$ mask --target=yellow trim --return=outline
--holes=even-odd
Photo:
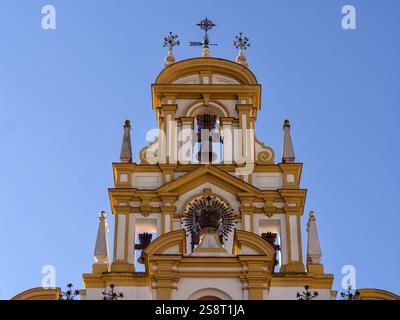
[[[115,261],[117,256],[117,247],[118,231],[119,219],[119,215],[117,214],[115,215],[114,232],[114,236],[113,253],[113,261]]]
[[[377,289],[358,289],[358,290],[360,294],[359,300],[400,300],[400,296],[388,291]]]
[[[235,255],[241,255],[241,250],[243,246],[250,248],[255,251],[259,255],[268,257],[272,260],[274,259],[275,249],[267,242],[259,236],[254,233],[241,230],[235,230],[233,245],[232,252]]]
[[[331,289],[332,287],[334,278],[333,275],[328,274],[322,275],[297,274],[292,274],[274,273],[271,278],[271,287],[303,287],[304,285],[308,285],[314,289]]]
[[[155,82],[157,84],[169,84],[178,79],[194,74],[205,73],[203,72],[226,75],[235,79],[243,84],[258,84],[256,77],[247,67],[229,60],[218,58],[195,58],[183,60],[164,68],[158,76]]]
[[[48,288],[48,289],[40,287],[41,288],[33,288],[22,292],[10,299],[13,300],[59,300],[59,299],[61,295],[61,289],[59,288]]]

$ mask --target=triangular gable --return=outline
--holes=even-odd
[[[160,194],[169,194],[167,193],[182,194],[204,183],[209,182],[227,191],[235,194],[244,193],[255,195],[259,193],[259,189],[228,173],[218,168],[208,165],[202,167],[162,186],[156,191]]]

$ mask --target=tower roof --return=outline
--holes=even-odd
[[[180,61],[170,65],[162,70],[156,79],[155,84],[172,84],[178,79],[202,72],[211,72],[227,76],[236,80],[238,84],[252,85],[256,85],[259,83],[251,70],[245,66],[239,63],[225,59],[208,57],[207,58],[201,57],[197,58],[192,58]]]

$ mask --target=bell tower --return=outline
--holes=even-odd
[[[249,66],[245,51],[250,47],[250,40],[241,33],[235,39],[234,44],[239,53],[234,61],[211,57],[210,30],[217,25],[207,18],[198,24],[205,33],[203,42],[191,42],[192,46],[202,47],[201,56],[177,62],[173,49],[181,44],[176,35],[171,33],[163,39],[168,51],[164,66],[152,85],[152,109],[157,120],[158,128],[152,128],[155,138],[139,152],[140,163],[133,162],[131,147],[131,124],[128,119],[123,126],[123,140],[119,162],[113,164],[114,186],[109,192],[114,223],[113,259],[99,259],[98,249],[93,273],[83,275],[88,298],[94,298],[96,292],[111,282],[123,292],[137,299],[188,299],[199,296],[201,292],[226,299],[296,299],[295,291],[306,285],[312,284],[314,289],[320,288],[322,298],[330,299],[333,276],[324,274],[315,215],[310,215],[307,258],[303,258],[301,224],[307,192],[300,185],[303,164],[296,161],[289,120],[283,123],[283,149],[281,161],[276,160],[275,151],[256,137],[257,116],[266,116],[266,110],[261,111],[261,86]],[[98,242],[107,240],[103,231],[98,237]],[[105,248],[105,244],[96,243],[96,248]]]

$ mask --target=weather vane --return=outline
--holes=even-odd
[[[243,51],[249,48],[250,46],[250,42],[248,38],[244,36],[242,32],[240,32],[238,36],[236,36],[234,41],[233,43],[236,49],[239,49],[239,53],[237,57],[236,58],[236,62],[248,67],[247,60],[247,58]]]
[[[169,47],[168,54],[165,59],[165,66],[167,66],[176,62],[176,59],[172,51],[174,46],[179,46],[180,44],[180,42],[177,35],[172,33],[173,32],[169,32],[169,35],[165,37],[164,36],[164,40],[163,47]]]
[[[202,42],[190,42],[190,46],[203,46],[202,56],[205,57],[210,57],[209,46],[217,46],[217,44],[210,44],[209,41],[208,31],[210,31],[213,27],[217,26],[213,22],[206,17],[206,18],[202,20],[196,25],[200,27],[200,29],[205,31],[204,37]]]

